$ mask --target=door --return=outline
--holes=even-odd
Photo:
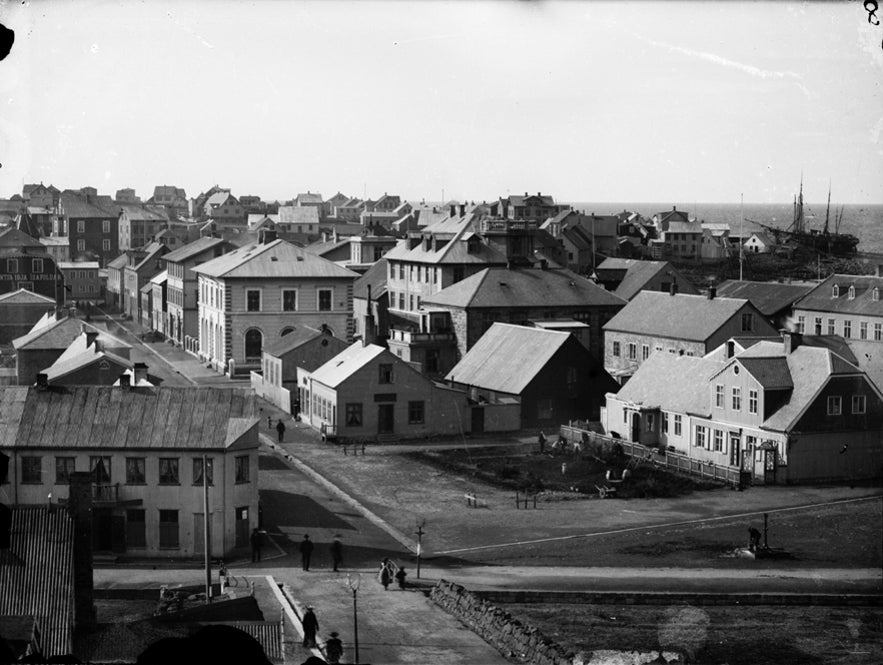
[[[471,410],[471,434],[480,434],[484,433],[484,407],[473,407]]]
[[[240,507],[235,509],[235,548],[244,548],[248,547],[250,542],[249,515],[249,511],[248,507]]]
[[[203,556],[205,551],[205,528],[204,513],[194,513],[194,526],[193,531],[194,537],[193,548],[194,556]]]
[[[383,434],[394,433],[394,404],[378,404],[378,433]]]
[[[93,550],[98,551],[112,551],[112,517],[110,509],[102,508],[93,508],[93,518],[92,522],[93,536]]]
[[[764,484],[774,484],[776,480],[777,457],[776,450],[763,450],[763,472]]]
[[[632,427],[631,440],[635,442],[640,442],[640,416],[637,412],[632,415]]]
[[[126,521],[124,515],[111,515],[111,548],[114,553],[124,553],[126,550]]]
[[[739,435],[730,433],[730,458],[729,462],[730,466],[739,468],[740,464],[740,447],[741,441]]]

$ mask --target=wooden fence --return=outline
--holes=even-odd
[[[626,455],[634,459],[645,461],[672,471],[686,474],[708,480],[724,483],[736,488],[745,483],[739,468],[689,457],[681,453],[650,448],[639,443],[609,437],[578,426],[578,423],[560,426],[560,435],[572,444],[579,442],[584,452],[600,457],[613,452],[616,445]]]

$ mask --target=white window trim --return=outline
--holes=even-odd
[[[246,297],[245,300],[245,311],[248,313],[258,313],[263,311],[263,306],[262,289],[258,288],[246,288],[245,293]],[[258,310],[250,310],[248,307],[249,294],[252,292],[257,292],[259,297],[258,300]],[[221,302],[220,291],[217,294],[218,304],[220,308],[220,300]]]
[[[294,288],[283,288],[280,292],[280,311],[285,312],[297,312],[299,309],[299,294],[298,289]],[[294,309],[288,310],[285,309],[285,294],[289,292],[294,292]]]
[[[334,289],[331,287],[316,287],[316,311],[334,311],[334,306],[333,302],[334,298]],[[326,291],[330,293],[329,306],[329,310],[320,310],[320,294]]]

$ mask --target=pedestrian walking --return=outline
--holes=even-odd
[[[342,566],[342,544],[339,536],[335,535],[330,547],[331,557],[332,559],[333,571],[337,572],[341,564]]]
[[[385,558],[381,564],[381,568],[379,572],[379,579],[385,590],[388,590],[388,587],[391,581],[392,574],[391,571],[391,564],[388,558]]]
[[[276,429],[278,436],[278,442],[283,442],[285,430],[285,425],[280,418],[277,424]]]
[[[252,562],[257,562],[261,561],[262,535],[258,528],[254,528],[250,536],[250,540],[252,551]]]
[[[325,641],[325,654],[327,663],[331,665],[338,665],[343,654],[343,648],[342,643],[338,636],[338,632],[332,631],[329,638]]]
[[[749,533],[749,551],[755,552],[759,549],[760,545],[761,535],[760,531],[753,527],[749,527],[748,531]]]
[[[398,587],[402,590],[404,590],[406,586],[406,578],[407,574],[405,571],[404,567],[400,567],[395,575],[396,581],[397,579]]]
[[[303,646],[309,648],[317,647],[316,640],[316,634],[319,628],[319,624],[312,605],[308,605],[302,619],[302,626],[304,635]]]
[[[539,450],[540,454],[544,452],[546,441],[546,437],[543,431],[541,430],[538,437]]]
[[[304,571],[309,571],[311,557],[314,547],[314,545],[307,533],[304,537],[299,546],[302,559],[302,567]]]

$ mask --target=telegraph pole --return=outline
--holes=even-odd
[[[417,552],[416,575],[417,579],[420,579],[421,564],[422,544],[422,537],[425,532],[423,528],[425,524],[425,519],[418,523],[416,533],[418,537]]]
[[[208,480],[208,467],[206,454],[202,458],[203,465],[202,474],[203,472],[204,534],[204,558],[206,581],[206,604],[211,603],[211,566],[210,562],[209,503]]]

